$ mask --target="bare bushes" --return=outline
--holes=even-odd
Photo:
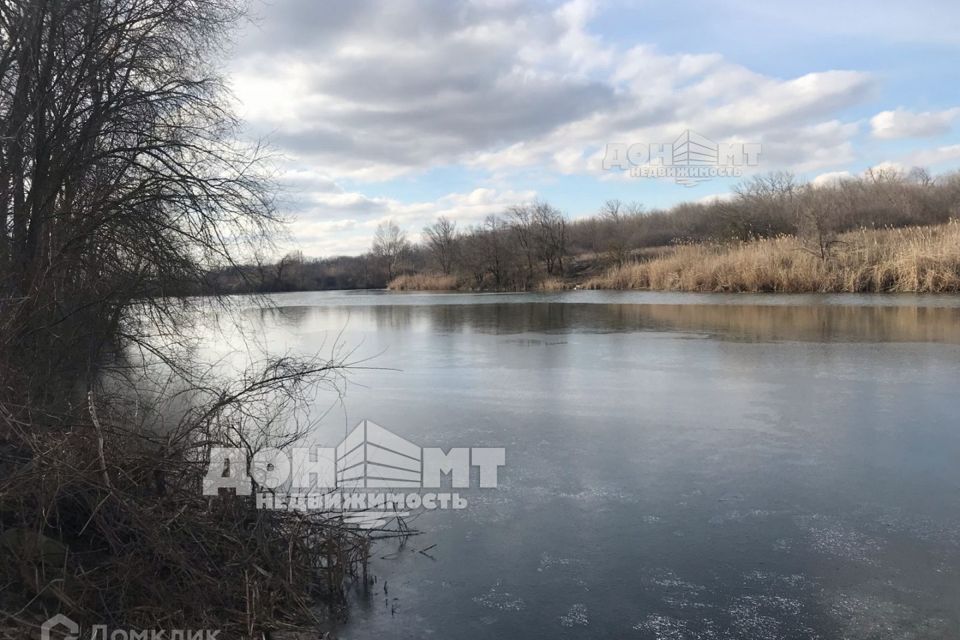
[[[295,437],[281,417],[305,389],[333,382],[342,363],[276,360],[250,374],[219,382],[183,376],[181,394],[190,396],[185,417],[171,428],[158,429],[143,418],[150,402],[120,384],[106,392],[105,374],[136,348],[188,375],[193,353],[176,356],[150,332],[163,326],[162,338],[175,342],[183,328],[178,312],[191,305],[176,297],[204,286],[209,270],[233,265],[277,228],[268,163],[259,147],[238,142],[241,131],[217,68],[228,33],[242,15],[242,3],[226,0],[100,0],[96,2],[0,2],[0,334],[0,622],[19,638],[38,620],[60,611],[79,621],[141,628],[218,628],[247,633],[310,620],[309,597],[326,594],[330,603],[365,549],[366,540],[320,517],[259,513],[245,499],[203,499],[199,481],[210,445],[239,442],[252,451],[251,433]],[[276,281],[299,266],[285,259],[276,270]],[[154,399],[170,396],[162,387]]]
[[[315,385],[336,386],[344,362],[279,359],[219,385],[211,382],[203,387],[204,402],[194,402],[179,422],[164,431],[149,428],[143,413],[134,415],[100,403],[92,392],[61,430],[39,430],[6,409],[0,418],[3,481],[0,485],[0,579],[5,584],[0,623],[21,634],[58,611],[81,623],[138,629],[169,628],[222,629],[231,637],[250,636],[264,630],[307,627],[315,629],[344,604],[344,585],[351,577],[362,575],[371,540],[330,514],[257,510],[251,498],[228,495],[205,497],[200,493],[212,445],[238,446],[250,453],[263,446],[277,446],[298,439],[303,429],[288,418]]]

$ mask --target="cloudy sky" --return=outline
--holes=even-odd
[[[312,257],[365,252],[378,222],[392,218],[416,240],[423,225],[442,214],[468,226],[513,204],[540,196],[574,217],[592,214],[606,198],[643,202],[649,209],[728,193],[735,180],[716,179],[688,188],[668,179],[633,178],[601,167],[607,143],[669,143],[688,128],[715,141],[761,143],[758,171],[788,169],[807,179],[860,172],[877,165],[924,166],[937,173],[960,166],[960,5],[955,0],[766,2],[731,0],[525,2],[518,0],[263,0],[254,7],[255,21],[241,33],[227,71],[250,137],[264,138],[278,155],[282,177],[282,209],[293,222],[284,248],[299,248]]]

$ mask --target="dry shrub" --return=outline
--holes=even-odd
[[[587,289],[642,289],[711,292],[960,292],[960,221],[954,220],[944,225],[877,230],[860,230],[841,235],[826,257],[822,258],[796,237],[788,236],[731,244],[697,244],[678,247],[666,257],[612,269],[584,284]]]
[[[87,628],[96,623],[122,629],[221,629],[225,637],[259,638],[262,631],[309,629],[315,632],[344,613],[346,583],[365,578],[372,534],[348,526],[335,514],[256,509],[253,496],[201,495],[211,446],[268,445],[244,420],[265,418],[264,429],[275,429],[277,414],[258,416],[257,405],[275,408],[312,385],[329,381],[341,365],[335,362],[316,367],[281,359],[232,387],[225,386],[208,395],[208,403],[195,405],[178,424],[163,432],[140,428],[137,417],[119,410],[120,404],[95,400],[93,393],[55,428],[44,428],[0,406],[0,584],[0,637],[35,637],[38,625],[55,613],[64,613]],[[280,439],[299,435],[279,433]],[[392,535],[380,530],[372,535]]]
[[[402,274],[390,281],[387,288],[394,291],[448,291],[458,289],[457,277],[450,275],[431,273]]]
[[[549,277],[537,283],[536,289],[541,292],[553,292],[562,291],[568,288],[564,281],[562,279],[554,277]]]

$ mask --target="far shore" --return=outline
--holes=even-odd
[[[658,291],[776,293],[952,293],[960,291],[960,221],[953,220],[945,224],[891,229],[865,229],[844,233],[823,243],[813,242],[789,235],[743,242],[689,244],[663,247],[617,264],[604,264],[604,256],[579,256],[571,265],[571,274],[564,277],[546,276],[537,279],[522,290],[549,291],[573,289],[648,290]],[[492,289],[462,275],[422,272],[399,275],[389,282],[388,289],[396,291],[475,291]]]

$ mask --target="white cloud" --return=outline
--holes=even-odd
[[[854,176],[848,171],[836,171],[832,172],[828,172],[817,175],[811,181],[812,186],[830,186],[835,185],[845,180],[852,178]]]
[[[763,149],[761,157],[761,170],[787,169],[797,173],[819,172],[835,167],[842,167],[857,158],[852,140],[860,129],[860,123],[846,123],[836,120],[831,120],[804,126],[779,128],[766,134],[763,140]]]
[[[707,195],[697,199],[696,202],[700,204],[713,204],[732,201],[736,198],[736,194],[732,192],[724,192],[715,194]]]
[[[719,53],[666,52],[652,43],[615,43],[600,36],[590,25],[598,6],[593,0],[546,3],[511,0],[362,0],[326,4],[310,0],[276,0],[239,44],[230,70],[235,92],[252,133],[266,136],[294,168],[283,175],[285,207],[300,220],[292,231],[306,253],[356,253],[366,249],[377,222],[393,217],[413,234],[437,215],[448,215],[468,225],[532,195],[517,176],[554,180],[578,174],[611,181],[622,177],[602,171],[603,148],[609,142],[671,142],[687,128],[719,142],[759,142],[763,147],[757,171],[785,169],[827,180],[844,175],[852,162],[865,163],[855,143],[865,137],[867,121],[850,121],[849,110],[873,97],[877,81],[870,73],[829,67],[781,77],[755,70]],[[431,199],[413,197],[410,201],[365,194],[361,184],[417,176],[437,167],[473,172],[482,187]],[[878,139],[941,135],[949,130],[960,109],[920,112],[899,109],[877,113],[869,122],[869,132]],[[953,145],[921,151],[898,160],[908,165],[932,165],[960,160],[960,147]],[[781,11],[735,0],[743,14],[782,22]],[[849,24],[823,27],[843,32]]]
[[[283,243],[277,253],[281,255],[296,247],[311,256],[325,256],[363,253],[368,250],[377,224],[392,219],[413,238],[418,238],[423,227],[431,223],[440,215],[456,221],[461,228],[481,223],[487,215],[503,213],[509,206],[534,199],[537,194],[533,191],[518,191],[477,188],[468,192],[447,194],[433,201],[406,203],[390,198],[370,197],[358,192],[349,192],[341,189],[311,193],[308,205],[298,211],[297,224],[292,226],[288,243]]]
[[[862,99],[872,89],[872,79],[864,73],[833,71],[810,74],[785,82],[762,76],[716,56],[661,55],[649,47],[635,48],[615,75],[619,82],[616,101],[584,118],[566,123],[542,136],[522,141],[501,149],[477,153],[467,162],[493,171],[514,167],[545,165],[561,173],[601,173],[602,150],[607,142],[670,142],[688,128],[719,141],[761,142],[764,149],[763,168],[790,167],[799,172],[840,164],[853,158],[851,138],[859,133],[859,123],[845,123],[835,120],[820,121],[822,117]]]
[[[869,74],[831,69],[784,80],[761,74],[714,54],[667,54],[646,43],[625,49],[606,43],[588,29],[596,4],[588,0],[573,0],[555,7],[517,1],[399,0],[386,6],[369,0],[340,5],[327,15],[316,9],[314,0],[286,0],[265,18],[262,28],[249,34],[234,65],[234,88],[255,131],[266,134],[293,158],[319,166],[334,178],[380,181],[441,165],[466,165],[494,171],[515,167],[538,167],[565,174],[594,172],[591,158],[607,141],[670,141],[688,127],[720,141],[737,137],[758,141],[825,120],[868,95],[874,84]],[[824,159],[798,154],[797,163],[818,167]]]
[[[960,162],[960,144],[956,144],[916,151],[911,153],[906,156],[905,160],[910,166],[925,167],[937,166],[943,164]]]
[[[466,0],[399,1],[384,5],[364,1],[340,6],[329,15],[318,16],[314,0],[287,0],[263,20],[263,28],[250,32],[231,68],[234,90],[254,133],[268,134],[274,143],[298,159],[322,165],[334,176],[368,180],[383,180],[431,166],[454,163],[480,150],[498,148],[544,133],[602,107],[614,97],[612,87],[589,74],[596,66],[606,64],[611,55],[583,28],[593,10],[592,3],[576,0],[551,11],[515,2],[470,2]],[[314,29],[314,39],[303,32]]]
[[[864,177],[872,174],[881,175],[885,174],[894,175],[904,175],[909,172],[910,166],[898,161],[883,161],[868,168],[863,172]]]
[[[880,139],[892,139],[926,137],[931,137],[944,134],[950,131],[952,123],[960,114],[960,108],[955,108],[939,111],[914,112],[901,108],[884,111],[877,114],[870,120],[873,136]]]
[[[887,160],[873,165],[865,173],[872,171],[877,172],[892,172],[904,174],[908,174],[912,169],[916,168],[945,170],[954,169],[960,164],[960,144],[955,144],[911,151],[893,160]]]

